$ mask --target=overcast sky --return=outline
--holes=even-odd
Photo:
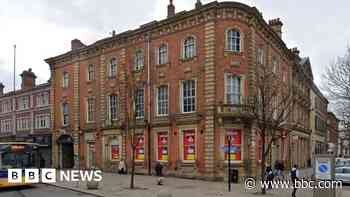
[[[120,32],[135,28],[142,24],[155,20],[160,20],[166,18],[166,7],[169,1],[165,0],[63,0],[56,1],[42,0],[0,0],[0,82],[4,83],[7,91],[12,90],[13,62],[13,45],[17,44],[17,87],[20,87],[20,72],[31,67],[38,77],[37,82],[42,83],[49,79],[49,67],[43,60],[49,57],[55,56],[70,50],[70,41],[76,37],[86,44],[90,44],[100,39],[107,37],[113,29]],[[326,66],[338,56],[343,55],[350,39],[350,27],[349,23],[350,13],[348,9],[350,5],[350,0],[337,0],[335,4],[328,1],[312,0],[237,0],[258,8],[263,14],[265,20],[280,17],[284,24],[283,29],[283,38],[289,48],[298,47],[301,52],[301,56],[310,56],[316,84],[320,84],[322,74]],[[189,10],[193,8],[196,0],[174,0],[176,11]],[[204,4],[213,0],[202,0]]]

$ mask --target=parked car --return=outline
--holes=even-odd
[[[336,164],[336,167],[350,167],[350,159],[340,158],[336,158],[336,162],[335,160]]]
[[[337,167],[335,170],[335,179],[338,180],[339,180],[346,184],[350,184],[350,166],[348,167]]]

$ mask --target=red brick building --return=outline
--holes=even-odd
[[[0,141],[5,142],[12,141],[33,142],[43,145],[40,151],[40,153],[45,162],[44,167],[51,167],[52,162],[51,159],[51,142],[52,138],[51,133],[50,98],[50,92],[51,84],[47,83],[36,85],[36,77],[30,68],[22,72],[21,76],[22,80],[21,89],[4,93],[4,85],[0,82]]]
[[[227,155],[224,150],[227,143],[227,135],[233,136],[232,164],[239,170],[240,175],[256,175],[259,163],[258,140],[251,121],[244,109],[244,100],[254,92],[254,70],[257,65],[265,63],[275,65],[281,79],[287,84],[292,81],[292,70],[300,56],[287,48],[281,37],[282,22],[278,19],[272,20],[267,23],[256,8],[234,2],[213,2],[203,6],[199,1],[193,10],[185,12],[175,13],[175,6],[171,3],[168,7],[168,19],[145,24],[136,29],[106,38],[87,46],[77,40],[72,40],[71,51],[45,60],[50,65],[52,81],[53,125],[53,159],[55,167],[67,168],[76,165],[82,167],[91,167],[96,165],[106,170],[115,170],[120,160],[125,159],[130,167],[131,153],[131,139],[135,140],[137,172],[148,173],[152,171],[156,162],[164,163],[166,174],[186,177],[219,178],[226,177]],[[291,151],[286,147],[280,157],[284,158]],[[131,121],[134,106],[136,122]],[[135,106],[131,105],[134,97]]]

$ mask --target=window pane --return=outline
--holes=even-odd
[[[239,52],[240,50],[240,32],[236,30],[229,30],[227,33],[227,42],[228,50],[236,52]]]
[[[195,104],[196,106],[195,100],[196,94],[195,85],[195,81],[193,80],[182,81],[182,91],[183,99],[182,97],[183,103],[183,112],[194,112],[195,110]]]

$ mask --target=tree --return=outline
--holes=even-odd
[[[323,77],[325,80],[325,89],[328,93],[328,97],[334,104],[335,109],[338,115],[342,116],[344,123],[345,127],[349,128],[350,124],[350,47],[348,47],[346,53],[343,57],[338,57],[337,60],[328,67]]]
[[[252,115],[255,122],[257,133],[260,137],[262,145],[260,154],[261,156],[261,180],[265,182],[266,178],[265,175],[267,158],[274,142],[287,136],[291,130],[291,125],[288,121],[293,110],[293,106],[297,103],[297,101],[293,92],[293,86],[283,77],[284,73],[272,70],[274,69],[269,66],[265,65],[259,65],[256,69],[256,82],[254,94],[248,101],[252,111]],[[262,194],[266,194],[266,188],[262,187]]]

